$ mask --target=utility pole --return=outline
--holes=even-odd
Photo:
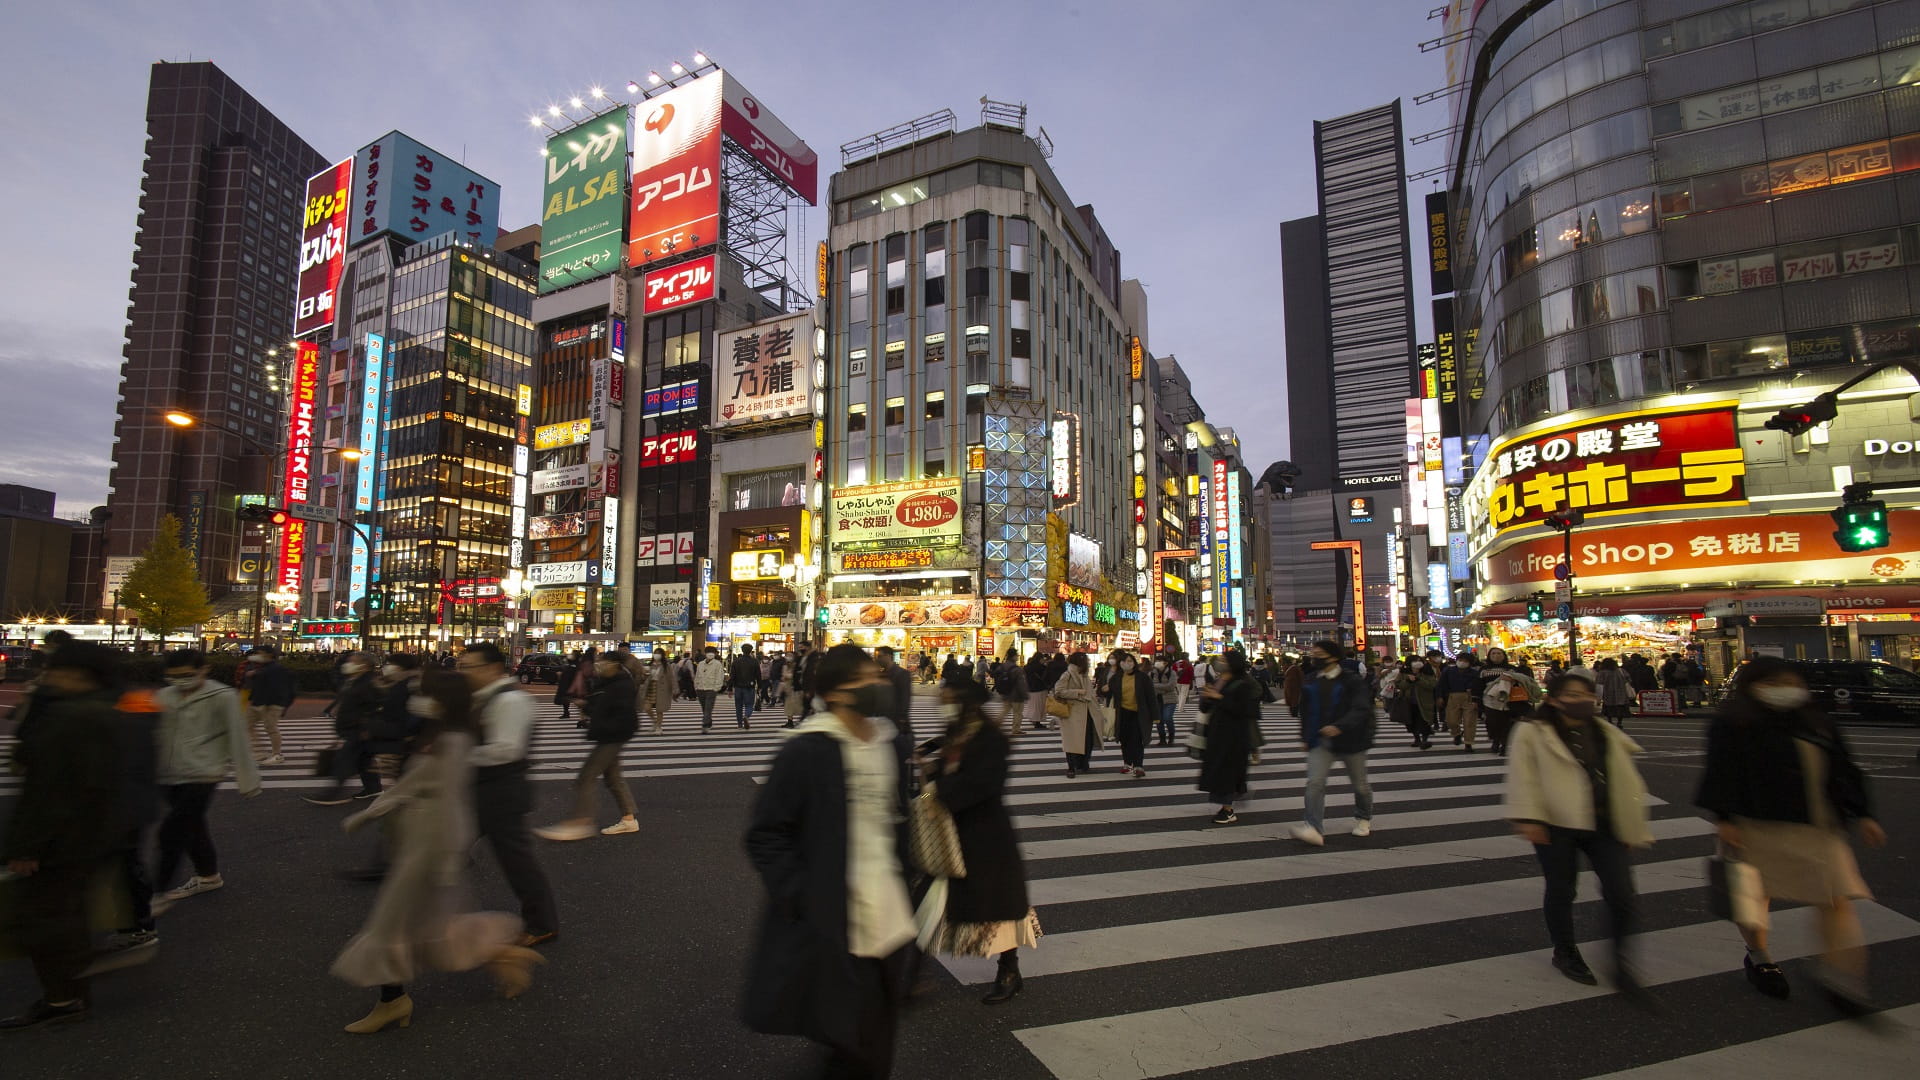
[[[1574,529],[1584,522],[1584,513],[1570,509],[1547,516],[1546,523],[1561,533],[1563,538],[1563,559],[1555,566],[1557,614],[1565,622],[1568,650],[1568,668],[1582,666],[1578,649],[1577,624],[1573,606],[1574,580],[1572,557],[1572,540]]]

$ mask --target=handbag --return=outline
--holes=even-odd
[[[334,769],[339,748],[331,747],[325,747],[316,751],[313,768],[311,775],[323,778],[330,778],[334,776]]]
[[[1062,719],[1070,717],[1072,713],[1072,707],[1070,703],[1049,693],[1046,698],[1045,705],[1046,713],[1050,716]]]
[[[1112,740],[1115,734],[1114,729],[1116,710],[1109,709],[1097,702],[1089,702],[1089,710],[1090,718],[1095,724],[1095,729],[1102,740]]]
[[[1723,847],[1707,860],[1710,912],[1717,918],[1733,922],[1739,926],[1753,928],[1765,925],[1765,910],[1761,905],[1762,888],[1757,870]]]
[[[910,803],[910,845],[914,861],[931,876],[942,878],[964,878],[966,874],[963,855],[952,814],[936,797],[935,783],[929,782]]]
[[[1205,714],[1199,714],[1184,741],[1185,751],[1188,757],[1197,760],[1204,760],[1207,744],[1206,732],[1207,718]]]

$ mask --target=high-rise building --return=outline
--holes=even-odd
[[[197,550],[203,579],[218,596],[235,579],[240,546],[234,496],[265,491],[273,463],[267,449],[283,443],[281,368],[286,360],[305,184],[325,164],[320,154],[213,64],[160,62],[151,68],[147,113],[148,130],[109,501],[108,554],[124,558],[144,551],[162,515],[201,519]],[[168,422],[169,411],[191,420],[190,427]]]
[[[1452,258],[1464,433],[1491,437],[1464,498],[1479,616],[1494,618],[1494,637],[1538,651],[1566,648],[1562,620],[1530,625],[1519,617],[1537,593],[1551,612],[1562,540],[1545,519],[1571,509],[1582,514],[1571,570],[1584,661],[1619,651],[1664,652],[1691,640],[1716,676],[1749,652],[1914,661],[1920,642],[1898,611],[1920,609],[1910,582],[1920,531],[1909,402],[1914,378],[1896,367],[1837,394],[1837,418],[1795,436],[1764,426],[1782,408],[1798,408],[1885,363],[1920,361],[1920,85],[1920,8],[1899,0],[1596,2],[1493,0],[1455,7],[1450,81],[1459,84],[1449,159]],[[1890,507],[1892,544],[1854,553],[1835,544],[1833,512],[1862,481]]]

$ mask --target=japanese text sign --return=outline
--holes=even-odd
[[[1454,291],[1454,285],[1451,264],[1448,195],[1444,190],[1428,193],[1425,200],[1426,221],[1430,259],[1430,280],[1432,296],[1443,296]]]
[[[309,179],[306,187],[297,279],[296,315],[293,331],[296,337],[333,324],[336,290],[344,268],[352,197],[354,159],[346,159]]]
[[[698,434],[694,429],[648,436],[642,438],[639,464],[642,468],[663,465],[670,465],[693,460],[698,449]]]
[[[627,142],[627,110],[623,107],[551,138],[547,145],[540,256],[540,292],[546,293],[613,272],[620,267],[625,209],[623,200]]]
[[[702,77],[638,104],[639,124],[632,136],[633,176],[631,189],[628,264],[637,267],[719,242],[722,78]]]
[[[715,427],[729,427],[752,421],[806,415],[810,410],[813,365],[807,359],[813,335],[813,315],[809,312],[761,323],[720,335],[715,374]]]
[[[963,530],[963,481],[959,478],[939,478],[833,489],[830,495],[830,540],[835,551],[919,546],[938,541],[957,542]]]
[[[652,315],[714,299],[716,294],[715,271],[715,256],[711,254],[646,274],[643,292],[643,313]]]
[[[447,156],[395,130],[360,150],[354,160],[355,185],[350,202],[353,221],[351,243],[357,244],[390,232],[417,243],[453,231],[462,242],[490,246],[497,233],[499,197],[498,185]]]
[[[809,205],[817,205],[818,173],[817,155],[728,72],[724,77],[723,130],[725,135],[763,165]]]

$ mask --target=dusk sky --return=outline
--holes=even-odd
[[[1441,0],[1194,0],[1168,2],[980,2],[945,9],[870,2],[460,4],[104,3],[81,1],[16,10],[9,62],[0,76],[8,111],[0,236],[8,253],[0,279],[0,480],[57,490],[63,516],[104,502],[139,188],[148,66],[155,60],[211,60],[331,160],[397,127],[501,183],[503,227],[538,221],[541,140],[527,116],[598,84],[623,97],[625,82],[703,50],[737,75],[821,155],[823,195],[843,142],[948,107],[964,128],[978,124],[980,96],[1028,105],[1030,130],[1043,125],[1057,147],[1051,165],[1075,202],[1092,204],[1123,256],[1123,271],[1148,287],[1152,351],[1181,359],[1212,422],[1238,430],[1253,474],[1287,454],[1278,222],[1315,212],[1311,122],[1403,97],[1409,136],[1445,126],[1445,102],[1414,108],[1410,98],[1445,84],[1440,53],[1420,54],[1416,44],[1442,33],[1426,16]],[[1410,149],[1409,173],[1438,163],[1442,139]],[[820,208],[807,214],[801,265],[827,225]],[[1421,336],[1426,334],[1424,274],[1415,274]]]

